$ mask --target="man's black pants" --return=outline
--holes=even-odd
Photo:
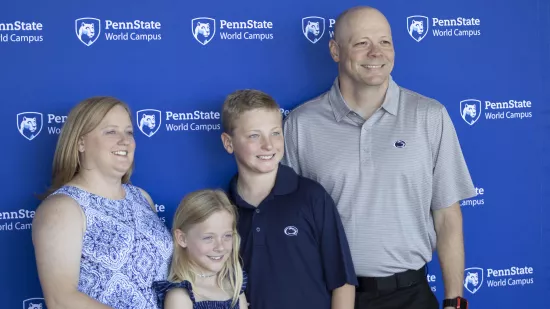
[[[422,269],[403,272],[389,277],[379,278],[369,278],[359,277],[359,286],[356,291],[355,309],[440,309],[439,302],[432,291],[426,278],[426,267],[420,268]]]

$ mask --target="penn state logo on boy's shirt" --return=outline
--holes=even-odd
[[[288,236],[297,236],[298,234],[298,228],[297,228],[294,226],[288,226],[284,229],[284,233]]]

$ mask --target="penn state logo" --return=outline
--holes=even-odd
[[[426,37],[429,29],[429,21],[428,17],[419,15],[416,15],[407,17],[407,30],[409,34],[415,41],[419,42]]]
[[[397,148],[404,148],[406,146],[406,142],[402,140],[399,140],[395,142],[394,145]]]
[[[298,228],[297,228],[294,226],[288,226],[284,229],[284,233],[288,236],[297,236],[298,234]]]
[[[325,19],[321,17],[312,16],[302,18],[302,31],[307,40],[314,44],[318,42],[323,36],[325,31]]]
[[[20,134],[24,137],[30,141],[37,137],[40,133],[42,129],[43,119],[43,114],[36,112],[25,112],[17,114],[17,127]]]
[[[23,301],[23,309],[47,309],[46,304],[44,298],[31,298]]]
[[[473,267],[465,269],[464,274],[465,278],[464,279],[464,288],[470,292],[470,293],[475,294],[482,287],[484,280],[484,272],[483,268]]]
[[[153,136],[159,129],[161,124],[162,116],[161,111],[153,109],[145,109],[137,111],[136,115],[136,119],[138,127],[141,132],[148,137]]]
[[[207,17],[200,17],[192,19],[192,33],[194,37],[200,44],[205,45],[209,43],[214,37],[216,32],[216,24],[215,19]]]
[[[75,28],[76,34],[78,38],[84,45],[89,46],[96,42],[99,37],[101,33],[101,23],[100,19],[88,17],[86,18],[80,18],[75,20]]]
[[[481,111],[482,107],[481,102],[480,100],[472,99],[466,99],[468,100],[464,100],[460,101],[460,113],[462,118],[467,124],[472,125],[476,123],[479,119],[481,115]]]

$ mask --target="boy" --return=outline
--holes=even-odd
[[[357,280],[346,236],[338,213],[332,199],[322,186],[313,180],[299,176],[290,168],[280,164],[284,151],[284,140],[282,132],[282,117],[278,104],[268,95],[258,90],[239,90],[229,95],[224,102],[222,113],[223,132],[221,136],[224,148],[235,156],[238,172],[231,180],[228,195],[239,210],[238,231],[242,239],[240,250],[244,269],[248,275],[248,286],[246,295],[252,309],[353,309]]]

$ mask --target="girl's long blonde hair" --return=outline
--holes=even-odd
[[[179,205],[173,218],[172,232],[174,249],[170,271],[168,280],[172,282],[181,282],[186,280],[194,284],[195,275],[192,270],[192,263],[189,259],[186,249],[182,248],[177,242],[176,230],[180,230],[185,233],[194,225],[205,221],[213,214],[220,211],[226,211],[230,213],[233,218],[233,224],[232,253],[225,263],[218,275],[218,286],[223,290],[225,279],[229,282],[232,289],[232,308],[237,303],[242,285],[243,281],[242,269],[239,257],[240,237],[237,231],[237,212],[235,207],[229,200],[226,194],[221,190],[212,190],[207,189],[196,191],[186,195]]]

